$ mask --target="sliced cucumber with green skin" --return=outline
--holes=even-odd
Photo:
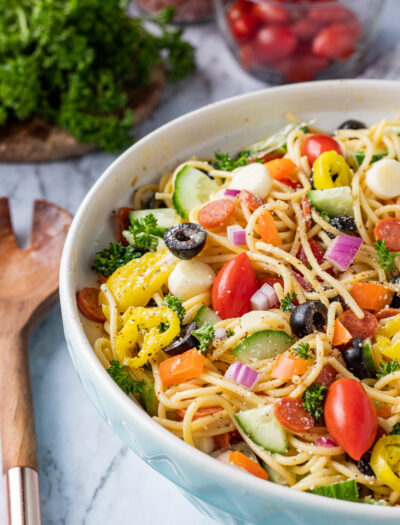
[[[262,461],[262,465],[265,470],[267,471],[268,475],[270,481],[283,486],[289,486],[289,485],[285,479],[278,473],[273,469],[264,461]]]
[[[358,492],[357,483],[353,480],[346,480],[348,481],[341,482],[319,487],[308,491],[309,492],[315,494],[332,498],[350,501],[358,501]]]
[[[210,322],[211,325],[215,325],[217,323],[221,321],[221,319],[212,309],[205,305],[203,305],[199,310],[196,315],[194,319],[194,321],[200,329],[204,324],[206,322]]]
[[[376,368],[372,354],[370,343],[370,339],[366,340],[362,343],[362,351],[363,357],[368,373],[372,378],[376,378]]]
[[[172,200],[175,208],[180,216],[187,219],[191,210],[200,205],[208,201],[211,193],[215,192],[218,188],[218,183],[201,171],[195,168],[186,165],[180,170],[176,176],[174,184],[174,190]]]
[[[147,412],[152,417],[157,415],[158,413],[158,405],[159,403],[157,397],[155,393],[155,386],[153,383],[146,391],[144,395],[142,397],[142,401]]]
[[[253,442],[266,450],[275,453],[286,453],[289,448],[289,444],[287,434],[284,428],[274,416],[273,405],[264,406],[254,409],[239,412],[235,414],[235,418],[240,426],[246,434]]]
[[[176,224],[180,222],[180,218],[174,209],[170,208],[158,208],[160,209],[155,209],[135,210],[130,212],[129,215],[130,220],[141,219],[150,214],[153,214],[157,220],[157,223],[160,229],[165,230],[165,231]]]
[[[253,362],[275,357],[279,354],[284,352],[294,344],[296,340],[285,332],[281,330],[264,330],[262,331],[258,331],[247,337],[233,349],[233,353],[239,360],[245,364],[248,364]]]
[[[327,213],[330,217],[343,216],[352,217],[354,216],[353,207],[353,200],[351,190],[349,186],[340,187],[322,190],[311,190],[306,193],[311,205],[315,207],[318,211]]]

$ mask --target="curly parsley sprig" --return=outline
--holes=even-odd
[[[293,353],[299,357],[308,360],[316,359],[314,353],[310,352],[310,347],[309,343],[300,343],[299,346],[293,349]]]
[[[294,292],[289,293],[289,291],[283,298],[281,301],[281,309],[285,312],[291,312],[295,307],[293,303],[297,296]]]
[[[108,248],[106,248],[99,252],[97,252],[95,259],[92,265],[92,269],[97,273],[106,277],[108,277],[120,267],[123,266],[133,259],[140,257],[143,253],[136,251],[134,246],[124,246],[120,243],[113,243],[111,242]]]
[[[391,373],[395,372],[400,371],[400,364],[397,358],[396,358],[392,360],[393,361],[383,363],[382,361],[380,364],[380,368],[377,370],[376,375],[378,379],[379,379]]]
[[[312,415],[317,423],[321,422],[323,414],[323,402],[325,398],[327,390],[327,387],[323,386],[318,383],[314,383],[308,387],[304,394],[303,403],[303,408],[311,415]]]
[[[157,247],[159,239],[163,237],[164,232],[158,225],[157,219],[151,212],[141,219],[131,219],[129,227],[129,232],[132,238],[132,242],[137,249],[143,251],[154,251]]]
[[[201,328],[192,331],[192,334],[200,343],[198,348],[200,352],[205,353],[211,343],[214,339],[215,335],[215,330],[212,324],[208,321],[206,321]]]
[[[138,394],[143,395],[147,387],[146,381],[142,380],[135,380],[131,375],[126,367],[121,365],[119,360],[115,360],[110,361],[110,366],[107,371],[114,380],[127,395],[134,394]]]
[[[182,298],[169,294],[165,296],[163,304],[172,310],[176,314],[180,321],[184,321],[183,320],[186,314],[186,310],[183,306]]]
[[[387,271],[394,271],[395,267],[394,266],[394,262],[397,256],[400,255],[400,252],[392,252],[386,245],[385,241],[378,239],[374,244],[375,249],[377,255],[379,259],[379,262],[383,269]]]

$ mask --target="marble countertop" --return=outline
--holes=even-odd
[[[187,502],[176,487],[153,470],[128,450],[100,417],[85,394],[69,357],[62,330],[60,309],[57,305],[44,320],[32,336],[30,343],[30,359],[39,453],[43,525],[98,525],[139,523],[143,525],[154,523],[181,525],[210,525],[210,519],[203,516]],[[33,199],[42,198],[53,201],[74,213],[89,189],[114,158],[111,154],[96,153],[77,160],[35,165],[0,164],[0,194],[10,196],[14,226],[21,243],[26,242],[29,229]],[[198,48],[197,57],[198,68],[196,74],[177,86],[167,88],[161,104],[149,119],[137,129],[137,138],[141,137],[169,120],[208,103],[238,94],[263,88],[264,84],[250,77],[238,67],[228,52],[214,25],[191,26],[187,31],[187,38]],[[374,50],[377,58],[363,76],[400,79],[400,46],[394,47],[399,38],[398,21],[400,14],[400,0],[389,0],[379,41]],[[0,522],[3,522],[3,502],[0,497]],[[157,494],[157,506],[153,502],[153,494]]]

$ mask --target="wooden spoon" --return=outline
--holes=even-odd
[[[18,248],[12,228],[7,198],[0,198],[0,404],[0,428],[2,451],[2,461],[6,495],[8,523],[14,525],[37,525],[41,523],[40,512],[38,470],[35,430],[27,346],[29,336],[41,318],[57,300],[59,263],[65,239],[72,217],[67,211],[55,205],[42,200],[35,201],[30,246],[23,250]]]

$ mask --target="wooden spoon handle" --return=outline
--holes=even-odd
[[[32,396],[30,380],[27,346],[27,338],[24,334],[11,332],[7,333],[2,332],[0,336],[0,426],[2,450],[3,474],[15,467],[29,467],[38,472],[38,464]],[[12,326],[4,327],[12,330]]]

